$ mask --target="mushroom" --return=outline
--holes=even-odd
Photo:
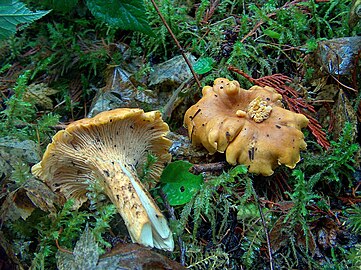
[[[238,164],[249,165],[249,172],[267,176],[272,175],[276,167],[282,163],[293,169],[300,160],[300,150],[307,148],[301,128],[307,127],[308,119],[303,115],[282,108],[282,96],[270,87],[253,86],[248,90],[242,89],[237,81],[230,81],[224,78],[219,78],[214,81],[214,87],[206,86],[202,89],[203,97],[186,111],[184,118],[184,124],[187,128],[189,137],[194,145],[203,145],[212,155],[216,152],[225,153],[227,162],[233,165]]]
[[[89,184],[96,182],[101,185],[105,193],[116,207],[123,219],[133,242],[166,250],[173,250],[174,246],[172,234],[163,215],[148,192],[138,178],[137,173],[146,162],[148,153],[155,155],[158,160],[151,166],[150,176],[157,180],[166,162],[170,162],[171,156],[168,151],[171,141],[164,137],[169,131],[168,125],[163,122],[160,111],[153,111],[145,113],[140,109],[121,108],[100,113],[94,117],[82,119],[69,124],[66,129],[58,132],[53,138],[52,143],[48,145],[43,157],[42,161],[32,167],[32,173],[44,181],[54,190],[60,190],[66,198],[74,198],[78,207],[87,199],[86,194]]]

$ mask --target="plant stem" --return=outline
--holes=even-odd
[[[260,215],[262,223],[262,224],[266,238],[267,243],[267,247],[269,256],[270,270],[272,270],[274,269],[273,265],[273,261],[272,250],[269,236],[265,220],[260,203],[259,198],[253,186],[253,184],[251,184],[252,188],[252,191],[255,202],[257,205]]]
[[[184,51],[184,50],[177,39],[163,16],[154,0],[151,0],[152,3],[162,21],[174,41],[179,49],[190,70],[198,85],[201,89],[201,84],[196,73],[195,72]]]
[[[170,216],[170,219],[174,221],[177,221],[177,219],[174,212],[174,208],[170,206],[167,196],[163,191],[162,189],[159,189],[159,194],[161,197],[163,201],[164,205],[168,212]],[[181,265],[185,266],[185,253],[186,251],[183,240],[182,240],[181,236],[178,236],[178,242],[180,250],[180,261]]]

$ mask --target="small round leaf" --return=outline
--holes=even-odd
[[[192,166],[190,162],[180,160],[170,163],[164,170],[161,176],[160,181],[162,184],[162,190],[167,196],[168,201],[171,206],[182,205],[190,201],[194,195],[199,191],[203,182],[203,177],[200,175],[195,175],[189,172],[189,170]]]
[[[211,57],[201,57],[194,63],[193,67],[194,71],[198,74],[204,74],[212,70],[213,65],[215,62],[213,58]]]

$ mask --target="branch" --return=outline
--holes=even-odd
[[[152,3],[158,14],[164,25],[168,31],[174,41],[179,49],[186,63],[190,69],[190,70],[198,85],[201,89],[201,84],[196,73],[195,72],[184,51],[184,50],[177,39],[169,26],[166,21],[164,17],[160,11],[154,0],[151,0]]]
[[[269,256],[270,270],[272,270],[274,269],[273,264],[273,259],[271,243],[268,231],[267,226],[262,209],[261,205],[260,204],[260,200],[254,188],[253,183],[251,184],[253,196],[256,204],[258,208],[260,215],[262,224],[266,238],[268,254]]]
[[[174,221],[177,221],[177,219],[174,212],[174,208],[170,206],[169,202],[168,201],[167,196],[163,191],[162,189],[159,189],[159,194],[161,197],[163,201],[164,205],[170,216],[170,219]],[[186,251],[183,240],[182,240],[181,236],[178,236],[178,243],[180,250],[180,261],[181,265],[185,266],[185,253]]]

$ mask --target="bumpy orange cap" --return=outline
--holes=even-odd
[[[267,176],[273,174],[275,168],[282,163],[293,169],[300,159],[300,150],[307,148],[301,128],[307,127],[308,119],[303,115],[284,109],[281,102],[282,98],[273,88],[254,86],[248,90],[242,89],[237,81],[230,81],[224,78],[219,78],[214,81],[214,87],[205,86],[202,91],[203,97],[194,105],[187,110],[184,119],[184,123],[188,130],[189,137],[194,145],[203,145],[212,155],[216,152],[226,153],[227,162],[233,165],[237,164],[244,164],[249,166],[249,172],[260,174]]]

